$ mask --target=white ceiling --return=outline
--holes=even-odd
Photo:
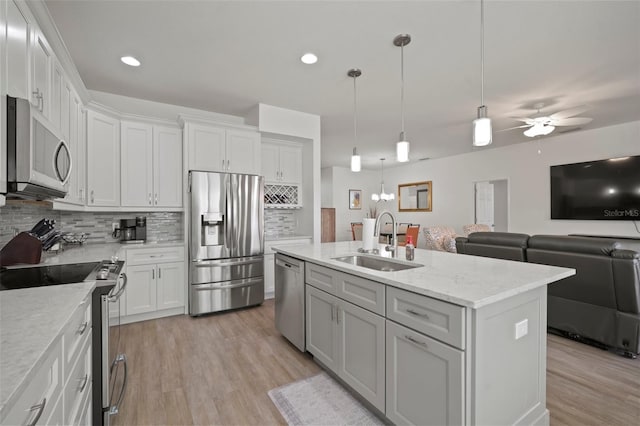
[[[399,33],[410,33],[412,41],[405,49],[405,129],[411,144],[411,160],[442,157],[471,151],[471,124],[480,103],[480,1],[155,1],[47,0],[47,6],[88,89],[241,116],[259,102],[320,115],[322,119],[322,166],[348,166],[353,143],[353,81],[346,73],[353,66],[363,69],[358,81],[358,146],[365,168],[378,168],[380,156],[388,157],[387,167],[395,164],[395,142],[400,131],[400,49],[391,42]],[[595,119],[581,129],[590,129],[640,119],[640,1],[486,1],[485,6],[485,101],[494,125],[494,143],[490,148],[532,141],[518,130],[496,132],[522,123],[510,118],[535,115],[534,103],[544,102],[542,112],[546,114],[586,104],[591,108],[581,115]],[[319,62],[311,66],[300,63],[299,56],[309,50],[319,55]],[[118,58],[131,53],[143,62],[139,68],[126,67]],[[560,127],[551,136],[568,128]]]

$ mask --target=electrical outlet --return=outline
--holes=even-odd
[[[119,224],[120,223],[114,222],[116,223],[112,223],[112,231],[115,231],[117,228],[118,230]]]
[[[527,335],[528,333],[528,319],[525,319],[515,324],[515,339],[517,340]]]

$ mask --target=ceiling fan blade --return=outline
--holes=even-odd
[[[529,118],[511,117],[510,117],[511,119],[524,122],[528,124],[529,125],[533,125],[534,123],[533,119]]]
[[[525,128],[533,126],[529,124],[525,124],[525,125],[513,127],[505,129],[499,130],[496,132],[502,132],[511,130]]]
[[[586,104],[581,106],[561,111],[558,112],[551,115],[550,118],[553,120],[563,119],[575,116],[589,110],[589,108]]]
[[[553,124],[557,126],[576,126],[585,124],[589,123],[593,120],[592,118],[582,117],[573,117],[569,118],[561,119],[557,120],[553,120]]]

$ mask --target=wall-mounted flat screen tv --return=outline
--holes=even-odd
[[[640,220],[640,155],[579,163],[551,166],[550,170],[551,182],[551,219],[604,220]]]

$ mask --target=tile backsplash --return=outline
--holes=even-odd
[[[81,233],[79,232],[89,233],[86,243],[90,244],[99,243],[116,242],[112,237],[112,223],[119,222],[120,219],[134,218],[138,216],[147,216],[147,242],[158,242],[183,240],[183,212],[140,212],[136,213],[114,212],[78,212],[53,210],[42,203],[35,203],[25,202],[9,203],[0,209],[0,247],[4,246],[17,232],[28,231],[42,218],[54,219],[56,223],[56,229],[66,232]]]
[[[281,235],[295,234],[297,229],[297,220],[295,211],[291,210],[269,209],[264,209],[265,231],[265,237]]]

